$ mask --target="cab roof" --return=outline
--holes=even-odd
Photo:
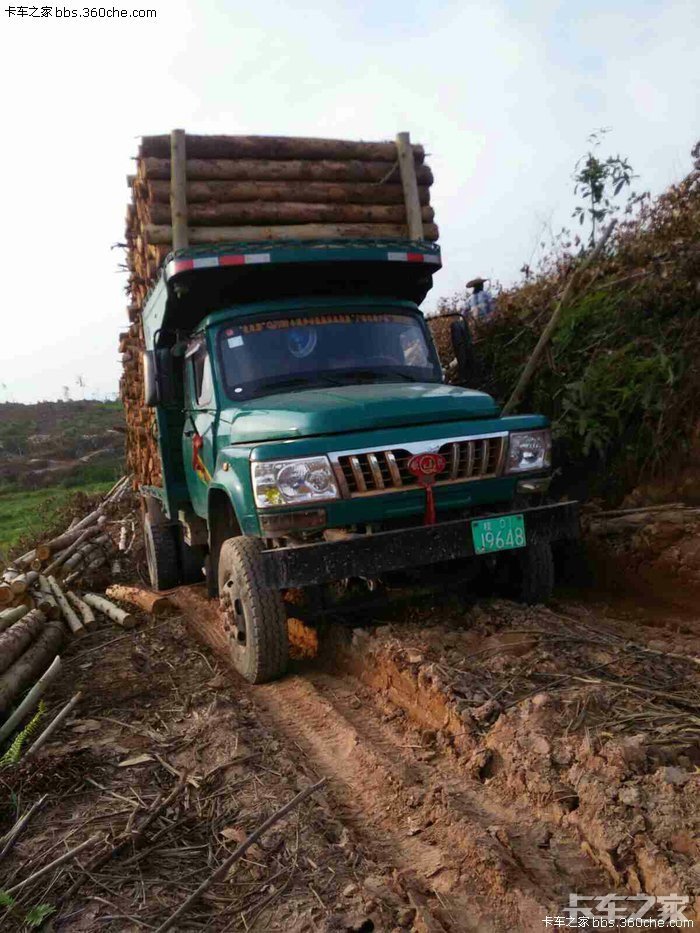
[[[212,244],[173,251],[165,259],[158,280],[145,305],[143,315],[147,346],[165,345],[176,331],[191,331],[208,314],[232,304],[307,296],[370,296],[395,298],[420,304],[432,285],[432,274],[441,267],[440,247],[433,243],[390,239],[370,240],[298,241]]]

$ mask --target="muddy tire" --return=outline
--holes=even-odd
[[[177,541],[173,525],[153,522],[147,514],[144,518],[144,537],[146,556],[150,580],[152,588],[159,591],[172,589],[178,585],[180,581]]]
[[[516,555],[515,578],[516,590],[515,595],[517,599],[529,605],[546,602],[551,598],[554,585],[554,562],[551,544],[547,541],[536,539]]]
[[[233,664],[237,671],[250,683],[257,684],[273,680],[285,674],[288,661],[288,642],[285,610],[281,592],[264,586],[262,571],[262,543],[255,538],[238,537],[225,540],[220,550],[218,576],[221,612]]]

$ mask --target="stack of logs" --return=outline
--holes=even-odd
[[[396,142],[367,142],[281,137],[187,136],[178,129],[169,136],[143,137],[137,158],[135,174],[128,179],[133,196],[126,213],[126,234],[130,329],[119,336],[124,370],[120,386],[127,424],[127,467],[140,485],[162,485],[153,411],[143,407],[143,376],[141,354],[144,347],[141,311],[164,258],[174,247],[223,242],[391,238],[437,240],[438,234],[430,201],[431,171],[424,161],[424,147],[411,144],[407,133],[398,134]]]
[[[61,535],[36,547],[15,560],[0,575],[0,745],[21,727],[36,707],[40,698],[60,670],[60,651],[68,633],[81,637],[94,622],[97,611],[126,628],[136,623],[134,617],[101,595],[86,593],[79,595],[67,586],[75,587],[84,577],[110,560],[116,546],[106,531],[107,509],[119,502],[131,487],[131,478],[125,477],[114,486],[97,508]],[[117,598],[128,597],[128,588],[116,587],[112,595]]]

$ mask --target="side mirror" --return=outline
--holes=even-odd
[[[178,397],[173,356],[170,348],[154,350],[147,350],[143,354],[144,390],[144,404],[148,407],[162,406],[167,407],[177,404]]]

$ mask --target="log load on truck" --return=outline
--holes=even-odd
[[[288,661],[287,606],[299,614],[299,601],[326,607],[339,583],[388,584],[428,565],[449,565],[466,579],[485,570],[507,581],[510,591],[529,603],[548,599],[554,582],[553,545],[578,538],[577,504],[546,502],[551,470],[551,440],[548,420],[537,414],[500,417],[497,403],[484,392],[447,384],[420,307],[442,262],[430,196],[432,177],[422,150],[401,133],[393,143],[262,137],[187,136],[178,129],[170,135],[143,138],[127,214],[131,326],[120,338],[125,370],[120,385],[127,418],[127,458],[141,496],[147,561],[152,585],[157,591],[205,579],[209,595],[220,601],[222,626],[235,668],[250,682],[260,683],[283,675]]]

